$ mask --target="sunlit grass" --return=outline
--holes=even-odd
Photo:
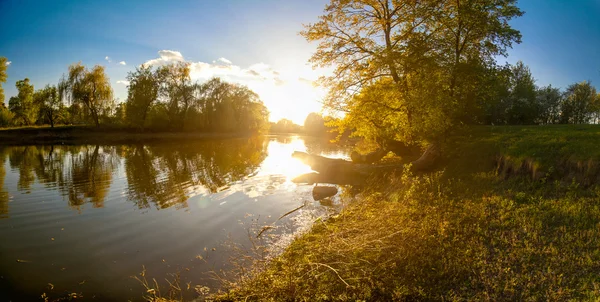
[[[311,232],[295,240],[282,255],[267,265],[255,265],[255,270],[229,287],[225,293],[215,296],[216,300],[271,301],[431,301],[461,300],[508,301],[597,301],[600,297],[600,207],[600,189],[597,184],[580,185],[575,175],[546,174],[537,180],[525,174],[504,175],[496,173],[494,160],[497,155],[537,162],[540,169],[561,165],[563,158],[575,158],[581,161],[598,158],[600,147],[597,138],[597,126],[553,127],[480,127],[456,136],[445,146],[447,161],[440,172],[418,176],[407,174],[375,180],[339,216],[315,224]]]

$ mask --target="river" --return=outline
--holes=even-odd
[[[290,136],[269,136],[237,139],[219,139],[121,145],[48,145],[0,147],[0,299],[18,301],[40,298],[44,294],[54,300],[74,293],[91,301],[138,301],[146,291],[135,278],[146,268],[147,279],[156,278],[161,284],[174,273],[179,273],[186,298],[194,297],[193,285],[201,284],[216,289],[219,285],[212,274],[231,269],[232,246],[248,250],[254,242],[267,246],[272,253],[284,247],[294,235],[307,229],[315,220],[338,210],[341,205],[338,195],[324,202],[313,201],[310,186],[293,184],[290,178],[310,171],[309,167],[290,157],[293,151],[304,151],[334,157],[347,157],[345,150],[320,139]],[[255,239],[258,232],[266,225],[274,226]],[[279,220],[280,216],[303,205],[301,209]]]

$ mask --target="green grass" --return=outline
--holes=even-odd
[[[225,291],[211,298],[223,301],[458,301],[466,300],[501,301],[600,301],[600,188],[597,183],[577,175],[585,170],[569,170],[571,164],[584,162],[595,163],[600,157],[599,126],[539,126],[534,127],[477,127],[453,136],[444,145],[446,157],[441,171],[418,176],[407,174],[384,177],[385,181],[376,180],[336,217],[316,224],[310,232],[296,239],[283,254],[266,263],[257,258],[251,270],[241,271]],[[516,166],[526,161],[544,173],[539,176],[498,169],[499,157]],[[579,179],[585,179],[589,182],[583,186]]]

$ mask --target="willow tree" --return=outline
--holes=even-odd
[[[317,49],[309,61],[316,67],[333,67],[333,75],[321,78],[321,84],[330,89],[324,103],[329,110],[346,112],[354,127],[373,138],[382,138],[399,140],[407,144],[414,144],[425,139],[436,141],[449,129],[462,122],[459,117],[463,111],[473,107],[476,86],[478,75],[487,66],[495,64],[494,58],[499,55],[506,55],[506,49],[516,42],[520,42],[520,33],[509,26],[508,21],[523,14],[515,5],[516,0],[422,0],[331,0],[318,22],[306,25],[302,35],[310,42],[318,42]]]
[[[145,126],[148,114],[153,104],[158,101],[160,86],[160,81],[157,72],[152,69],[151,66],[143,66],[137,68],[135,72],[130,72],[126,78],[129,82],[128,93],[128,97],[126,103],[126,116],[130,123],[138,126],[143,130]]]
[[[105,74],[104,67],[99,65],[94,66],[91,70],[79,63],[69,66],[69,71],[67,76],[63,78],[59,84],[61,95],[65,96],[74,104],[80,104],[84,106],[85,112],[93,121],[97,128],[101,124],[99,119],[101,115],[112,103],[113,92],[107,75]]]
[[[171,125],[180,130],[184,129],[188,111],[195,103],[194,93],[197,87],[191,80],[189,63],[179,63],[162,66],[157,71],[160,83],[160,94],[166,101],[168,117]]]

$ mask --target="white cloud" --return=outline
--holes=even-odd
[[[12,62],[13,61],[8,61],[4,64],[7,66],[9,66]]]
[[[117,64],[124,65],[126,65],[126,62],[125,61],[121,61]]]
[[[162,50],[158,52],[159,56],[159,58],[150,60],[144,63],[144,65],[152,65],[156,66],[165,65],[175,62],[183,62],[184,60],[182,54],[178,51],[166,50]]]
[[[218,59],[217,58],[217,62],[219,62],[230,65],[233,63],[231,61],[223,57],[222,57]]]
[[[111,63],[112,61],[110,57],[108,56],[106,56],[105,59],[107,62]]]
[[[128,85],[127,86],[131,83],[129,81],[125,80],[119,80],[115,82],[118,84]]]

